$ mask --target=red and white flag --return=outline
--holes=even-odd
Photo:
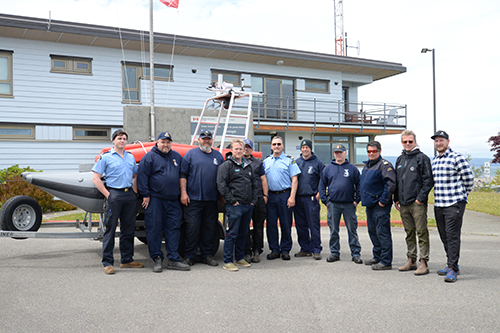
[[[167,6],[170,7],[174,8],[178,8],[179,4],[179,0],[160,0],[160,2],[161,2]]]

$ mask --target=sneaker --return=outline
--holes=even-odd
[[[379,262],[378,260],[371,258],[373,259],[370,259],[365,261],[365,265],[371,265],[378,264]]]
[[[337,256],[332,254],[328,257],[327,257],[326,261],[329,262],[333,262],[338,261],[340,260],[339,256]]]
[[[234,263],[224,263],[223,265],[223,269],[230,271],[237,271],[239,270],[238,267],[236,267]]]
[[[379,262],[380,263],[374,264],[371,266],[372,270],[392,270],[392,265],[383,265],[383,264]]]
[[[105,266],[104,269],[105,274],[106,274],[110,275],[115,274],[115,270],[114,270],[113,266]]]
[[[313,255],[313,259],[317,260],[321,260],[322,258],[320,253],[314,253]]]
[[[268,260],[272,260],[280,258],[280,254],[273,252],[272,252],[268,254],[267,257]]]
[[[439,275],[444,276],[448,274],[449,268],[447,267],[445,268],[437,271],[438,276]],[[457,275],[460,275],[459,265],[457,265],[458,268]]]
[[[363,262],[363,261],[360,256],[354,256],[353,258],[352,256],[352,261],[357,264],[362,264]]]
[[[154,263],[153,272],[157,273],[161,273],[162,271],[162,261],[160,257],[158,257],[154,259]]]
[[[218,262],[212,257],[202,258],[202,263],[206,264],[210,266],[218,266]]]
[[[144,264],[139,262],[134,261],[129,263],[120,264],[120,268],[143,268],[144,266]]]
[[[244,259],[237,261],[235,263],[236,266],[246,267],[250,267],[252,265],[249,262]]]
[[[312,255],[312,253],[310,252],[305,252],[301,251],[299,252],[294,254],[295,257],[311,257]]]
[[[190,269],[190,265],[179,261],[174,261],[170,260],[167,265],[166,268],[170,270],[189,271]]]
[[[457,272],[451,269],[449,269],[447,274],[444,279],[445,282],[455,282],[457,278]]]

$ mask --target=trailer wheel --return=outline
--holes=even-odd
[[[8,199],[3,205],[0,214],[0,223],[2,230],[9,231],[38,231],[41,225],[42,219],[42,209],[36,200],[27,196],[18,196]],[[18,239],[24,239],[23,237]]]

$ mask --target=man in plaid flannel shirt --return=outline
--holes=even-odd
[[[465,157],[449,148],[449,135],[444,131],[438,131],[431,137],[434,141],[435,147],[439,155],[435,156],[432,162],[432,171],[435,184],[434,183],[435,204],[434,209],[436,221],[440,237],[443,243],[445,251],[447,255],[447,267],[437,272],[440,275],[446,275],[445,282],[455,282],[459,271],[460,238],[464,212],[468,195],[472,190],[474,178],[470,167]]]

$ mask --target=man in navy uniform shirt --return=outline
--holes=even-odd
[[[133,260],[134,250],[134,241],[136,214],[137,194],[136,196],[137,188],[136,179],[138,168],[134,156],[130,153],[124,150],[127,143],[128,136],[126,132],[122,130],[118,130],[114,132],[112,137],[113,147],[109,152],[102,154],[92,169],[93,173],[93,182],[96,187],[105,197],[104,210],[104,221],[105,231],[103,237],[103,256],[102,261],[105,274],[115,274],[113,252],[115,241],[115,232],[120,218],[120,251],[121,255],[120,268],[141,268],[145,266],[141,263]],[[106,177],[106,186],[101,179],[101,178],[104,174]]]
[[[181,188],[181,203],[186,206],[184,212],[184,218],[186,225],[186,229],[184,244],[184,255],[185,263],[193,265],[199,247],[201,254],[202,262],[211,266],[218,266],[217,261],[213,257],[213,242],[216,229],[216,224],[218,220],[218,206],[219,194],[217,190],[217,172],[218,168],[224,161],[220,152],[212,149],[213,139],[213,133],[207,130],[200,133],[198,141],[200,147],[189,150],[184,156],[181,166],[180,186]]]
[[[298,238],[298,242],[301,248],[299,252],[295,254],[295,257],[308,257],[312,256],[316,260],[320,260],[322,251],[321,240],[320,209],[318,185],[319,185],[321,173],[324,167],[324,163],[312,152],[312,140],[303,140],[301,143],[301,156],[296,160],[301,172],[298,176],[298,186],[295,209],[294,212],[295,222]]]
[[[162,263],[164,259],[164,254],[161,249],[163,233],[165,237],[165,247],[169,261],[167,265],[167,269],[190,271],[190,265],[180,262],[178,251],[182,218],[182,211],[179,199],[180,195],[180,165],[182,161],[181,155],[172,149],[172,136],[167,132],[161,132],[155,146],[141,159],[137,179],[139,192],[143,197],[142,206],[145,210],[145,226],[149,253],[154,262],[153,272],[162,272]]]
[[[271,147],[273,154],[267,157],[264,161],[264,168],[268,182],[269,192],[269,199],[267,205],[267,237],[271,253],[267,255],[267,260],[273,260],[282,257],[283,260],[290,260],[290,252],[293,244],[291,235],[292,217],[293,209],[295,205],[295,200],[298,182],[298,176],[301,172],[294,159],[290,156],[283,153],[284,147],[282,138],[276,135],[272,140]],[[281,229],[281,242],[279,242],[277,224],[279,218]]]

